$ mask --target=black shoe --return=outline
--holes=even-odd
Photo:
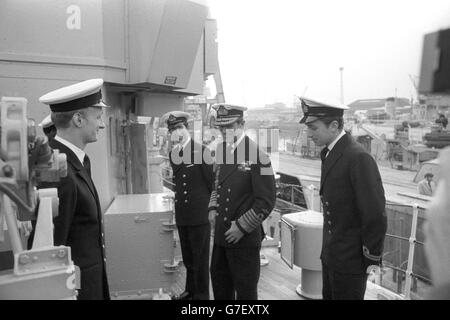
[[[192,294],[188,293],[190,292],[184,291],[182,294],[174,296],[172,299],[173,300],[192,300]]]

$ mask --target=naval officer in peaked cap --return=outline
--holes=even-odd
[[[312,139],[317,146],[324,146],[321,152],[321,172],[320,195],[323,206],[324,220],[322,249],[321,253],[323,282],[323,299],[364,299],[368,272],[375,266],[381,265],[384,240],[387,227],[387,220],[385,212],[385,196],[381,178],[377,164],[370,154],[347,133],[343,129],[343,114],[348,107],[340,105],[319,102],[302,96],[301,101],[303,113],[303,117],[300,122],[306,124],[308,137]]]
[[[45,188],[54,187],[58,189],[59,205],[59,215],[54,218],[54,246],[62,245],[69,246],[74,264],[80,268],[81,274],[81,286],[78,296],[79,300],[109,299],[109,290],[107,281],[103,223],[102,214],[97,191],[91,176],[90,161],[84,150],[87,144],[97,141],[98,132],[105,127],[102,117],[103,113],[103,108],[108,107],[102,100],[101,89],[103,85],[103,79],[92,79],[61,88],[48,93],[40,97],[39,101],[50,106],[51,112],[51,119],[57,129],[57,133],[54,139],[50,141],[50,146],[66,154],[68,166],[67,176],[63,178],[57,183],[47,183],[40,187]]]
[[[185,291],[173,299],[182,300],[209,300],[209,269],[210,225],[208,219],[208,205],[212,187],[213,170],[211,162],[205,162],[204,156],[206,147],[192,139],[188,130],[191,118],[190,114],[182,111],[171,111],[162,116],[161,121],[167,125],[172,144],[169,158],[173,173],[173,178],[175,197],[175,216],[181,247],[183,263],[186,268],[186,276]]]
[[[50,114],[44,118],[39,125],[42,129],[44,133],[50,141],[51,140],[56,136],[56,132],[57,132],[56,128],[52,120],[51,119],[51,114]]]
[[[211,277],[214,296],[215,300],[258,300],[257,287],[260,275],[260,251],[264,233],[262,222],[268,217],[275,205],[276,197],[276,192],[274,175],[268,155],[261,150],[259,146],[244,133],[244,115],[245,107],[227,104],[218,104],[213,106],[217,114],[215,124],[220,130],[223,136],[223,142],[217,146],[216,155],[215,176],[209,207],[209,218],[215,229],[213,250],[211,260]]]

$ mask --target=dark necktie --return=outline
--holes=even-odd
[[[91,169],[90,160],[88,156],[86,155],[85,155],[83,163],[83,165],[87,172],[90,177],[91,175]]]
[[[325,147],[321,150],[320,157],[322,162],[325,161],[327,153],[328,153],[329,149],[326,147]]]
[[[183,148],[181,144],[177,144],[174,148],[175,153],[180,157],[183,157]]]

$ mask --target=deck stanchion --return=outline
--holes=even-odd
[[[411,299],[410,295],[411,291],[413,267],[414,258],[414,254],[416,239],[416,235],[418,215],[418,204],[414,204],[413,207],[413,218],[412,223],[411,234],[409,240],[409,251],[407,268],[406,272],[405,293],[405,298],[407,299]]]

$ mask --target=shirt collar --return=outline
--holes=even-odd
[[[61,138],[60,136],[56,135],[54,139],[65,145],[67,147],[72,151],[73,151],[79,160],[81,164],[83,164],[85,155],[86,153],[82,150],[70,142],[65,139]]]
[[[330,143],[327,147],[329,151],[327,152],[330,152],[339,140],[346,134],[345,130],[342,130],[341,132],[332,143]]]
[[[184,150],[185,148],[191,140],[190,136],[181,146],[181,149]]]

